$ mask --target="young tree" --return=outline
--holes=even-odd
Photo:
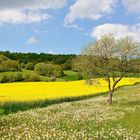
[[[106,35],[102,36],[100,40],[99,40],[94,43],[89,44],[86,48],[84,48],[81,55],[76,59],[75,64],[75,65],[77,69],[82,71],[83,72],[88,76],[90,83],[89,81],[90,85],[92,80],[95,76],[99,75],[105,79],[108,84],[109,96],[108,101],[111,105],[112,103],[112,98],[115,88],[120,81],[121,81],[124,76],[126,76],[128,70],[134,65],[131,60],[139,57],[139,46],[137,42],[130,37],[126,37],[118,39],[115,39],[114,36],[110,35]]]

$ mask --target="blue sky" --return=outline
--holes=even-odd
[[[134,1],[136,0],[26,0],[22,1],[16,0],[0,0],[0,51],[25,52],[47,53],[66,54],[79,54],[82,47],[83,47],[90,42],[100,38],[104,34],[110,33],[114,34],[116,38],[119,38],[127,35],[132,36],[138,41],[140,42],[140,0]]]

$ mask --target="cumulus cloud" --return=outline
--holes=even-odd
[[[124,6],[127,10],[128,12],[133,13],[140,13],[140,0],[122,0],[122,2]]]
[[[27,41],[26,44],[31,45],[37,44],[38,42],[37,38],[36,38],[34,36],[30,37]]]
[[[140,32],[140,24],[132,25],[133,26],[129,25],[115,24],[106,23],[106,24],[95,26],[97,27],[94,27],[91,33],[91,36],[95,38],[100,39],[101,36],[105,34],[112,34],[117,38],[123,37],[126,36],[131,36],[136,40],[140,42],[140,36],[139,38]]]
[[[69,12],[66,16],[65,19],[65,24],[71,24],[77,19],[88,19],[97,20],[107,14],[111,12],[116,2],[116,0],[77,0],[71,7],[70,5]]]
[[[66,4],[66,0],[25,0],[21,1],[17,0],[0,0],[0,24],[8,23],[17,24],[27,23],[40,22],[46,20],[48,20],[50,16],[46,13],[46,10],[49,9],[54,9],[61,8]],[[42,10],[45,10],[43,13]]]

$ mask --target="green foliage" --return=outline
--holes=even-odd
[[[56,81],[56,77],[55,76],[51,76],[49,79],[50,82]]]
[[[39,82],[41,80],[39,76],[40,75],[34,74],[25,74],[24,79],[24,81],[29,82]]]
[[[55,65],[54,68],[54,76],[58,78],[62,77],[64,74],[62,67],[58,65]]]
[[[36,72],[40,75],[45,76],[46,74],[47,68],[45,63],[40,63],[36,64],[34,69],[35,71]]]
[[[11,75],[7,75],[9,80],[8,82],[15,82],[24,81],[24,78],[22,73],[18,73]]]
[[[40,75],[34,74],[26,74],[20,73],[8,74],[9,73],[0,75],[0,83],[17,82],[23,81],[30,82],[37,82],[41,80],[39,76]]]
[[[35,63],[34,64],[43,62],[45,63],[52,62],[56,64],[63,64],[68,60],[70,60],[76,57],[76,55],[71,54],[67,55],[63,54],[65,55],[58,55],[48,54],[42,53],[38,54],[34,53],[12,53],[8,51],[4,52],[0,52],[0,54],[1,54],[13,60],[19,61],[21,63],[27,64],[29,62]]]
[[[67,60],[62,66],[64,71],[65,70],[71,70],[72,68],[72,60],[68,59],[70,60]]]
[[[82,80],[83,78],[82,74],[78,72],[77,76],[77,80]]]
[[[7,83],[9,80],[8,76],[5,74],[3,74],[0,78],[0,83]]]
[[[22,73],[17,73],[13,76],[15,77],[15,81],[23,81],[24,79],[24,77]]]
[[[25,67],[27,70],[34,70],[34,64],[32,62],[28,62]]]
[[[21,68],[25,68],[25,64],[23,63],[20,64]]]
[[[46,76],[50,77],[53,76],[54,76],[54,74],[55,66],[52,64],[46,64]]]
[[[8,58],[6,56],[2,55],[0,55],[0,66],[2,62],[8,60]]]
[[[9,60],[2,61],[1,66],[0,64],[0,68],[1,72],[10,71],[20,71],[21,69],[19,63],[17,61],[8,59]]]
[[[59,78],[63,76],[64,74],[63,70],[61,66],[52,64],[39,63],[35,65],[35,71],[40,75],[51,77],[52,76],[56,76],[54,77]]]

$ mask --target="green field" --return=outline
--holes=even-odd
[[[64,140],[68,139],[73,140],[85,140],[89,139],[102,140],[125,140],[123,139],[132,140],[140,140],[140,127],[139,123],[140,113],[140,84],[137,84],[133,86],[128,86],[120,88],[114,93],[114,102],[112,106],[108,105],[106,102],[106,96],[100,96],[85,100],[72,102],[68,103],[63,103],[50,106],[45,108],[39,109],[35,109],[23,112],[19,112],[14,114],[9,115],[0,117],[0,139],[4,138],[5,139],[37,139],[60,140],[60,139]]]

